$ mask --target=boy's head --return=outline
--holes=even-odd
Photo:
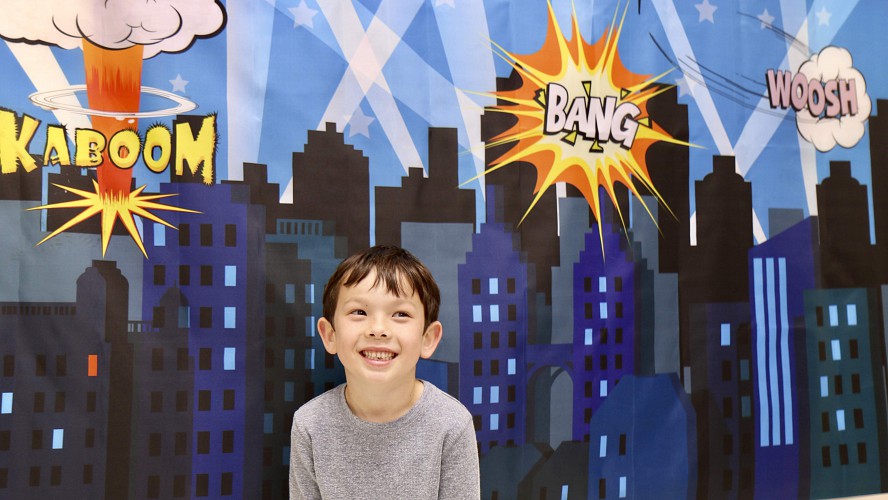
[[[354,286],[375,271],[376,280],[373,286],[384,286],[387,291],[399,297],[408,297],[415,292],[424,308],[424,329],[437,320],[440,301],[440,291],[429,270],[413,255],[400,247],[383,245],[379,245],[354,255],[342,261],[325,286],[323,298],[323,315],[332,325],[341,288]]]

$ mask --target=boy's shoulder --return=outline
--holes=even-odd
[[[329,419],[341,403],[341,391],[345,385],[341,385],[326,391],[310,400],[298,408],[294,414],[294,421],[307,426],[319,419]]]
[[[461,401],[455,397],[439,388],[431,382],[424,381],[424,390],[429,391],[429,406],[433,413],[445,419],[471,420],[471,414]]]

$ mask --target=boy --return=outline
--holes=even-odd
[[[416,378],[417,359],[431,357],[442,337],[442,325],[437,319],[441,293],[427,268],[410,253],[398,247],[378,246],[344,260],[327,283],[323,298],[323,315],[316,327],[327,351],[338,356],[345,369],[346,383],[315,398],[295,411],[291,434],[290,499],[480,499],[479,465],[472,417],[460,402],[432,385]]]

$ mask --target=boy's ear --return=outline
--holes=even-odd
[[[318,320],[317,329],[327,352],[332,355],[336,355],[335,338],[335,331],[331,322],[330,322],[323,316]]]
[[[440,321],[435,321],[428,326],[423,334],[420,356],[421,358],[426,359],[430,358],[436,349],[442,338],[443,328]]]

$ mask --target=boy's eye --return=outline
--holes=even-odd
[[[408,313],[401,311],[397,312],[393,315],[393,316],[397,318],[407,318],[411,317]]]
[[[349,314],[356,315],[366,316],[366,311],[359,309],[357,309],[350,312],[352,313]]]

